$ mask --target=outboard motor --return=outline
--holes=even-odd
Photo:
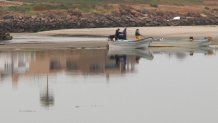
[[[119,33],[118,38],[119,39],[125,39],[124,34],[123,33]]]

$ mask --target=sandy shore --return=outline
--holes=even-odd
[[[134,38],[134,35],[135,29],[139,28],[142,35],[143,35],[147,37],[153,36],[151,37],[163,38],[176,39],[187,38],[191,36],[193,36],[196,38],[200,38],[209,37],[207,36],[213,37],[214,42],[213,43],[213,44],[218,45],[218,26],[216,25],[212,26],[186,26],[166,27],[131,27],[127,29],[128,38]],[[53,36],[65,36],[69,37],[78,36],[86,36],[103,37],[107,37],[107,36],[115,33],[115,30],[118,28],[93,28],[89,29],[73,29],[57,30],[51,31],[39,32],[38,34],[42,35]],[[121,30],[124,28],[120,28]]]
[[[205,37],[210,36],[216,38],[214,39],[218,39],[218,26],[178,26],[176,27],[131,27],[127,29],[128,37],[131,38],[134,36],[135,29],[139,28],[142,35],[147,36],[159,37],[170,38],[180,38],[192,36],[197,37]],[[68,29],[62,30],[46,31],[38,33],[39,34],[46,35],[50,35],[55,36],[53,35],[66,36],[94,36],[107,37],[107,36],[115,33],[115,30],[118,28],[92,28],[90,29]],[[120,28],[121,30],[124,28]]]

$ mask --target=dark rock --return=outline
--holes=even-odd
[[[2,18],[5,19],[3,20],[14,19],[14,16],[7,15]]]
[[[12,40],[12,35],[11,37],[9,33],[1,32],[0,33],[0,40]]]
[[[129,9],[125,8],[118,11],[113,12],[109,14],[84,14],[77,10],[68,10],[66,15],[61,16],[55,15],[49,15],[45,17],[19,16],[12,16],[8,15],[3,17],[3,20],[0,21],[0,28],[2,32],[34,32],[50,30],[58,29],[77,28],[86,28],[107,27],[119,27],[152,26],[175,26],[198,25],[218,25],[218,17],[212,14],[208,14],[207,17],[203,17],[199,14],[193,13],[189,13],[181,15],[181,14],[170,12],[163,12],[147,10],[146,9],[142,10],[137,10],[133,8]],[[179,20],[172,20],[174,16],[179,16],[182,18]]]

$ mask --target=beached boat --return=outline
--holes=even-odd
[[[130,48],[134,49],[141,48],[147,48],[150,44],[152,42],[153,38],[149,38],[151,37],[147,38],[144,38],[140,40],[124,40],[120,39],[116,41],[110,41],[108,42],[109,48]]]
[[[157,40],[151,41],[153,42],[149,45],[152,47],[206,47],[210,45],[211,43],[212,42],[208,39],[206,39],[192,40],[192,41],[188,39],[186,40],[187,39],[181,40],[169,40],[163,39],[161,40]]]

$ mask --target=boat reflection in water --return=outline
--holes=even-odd
[[[124,73],[127,72],[134,72],[135,68],[135,64],[138,64],[141,57],[142,58],[147,60],[151,60],[153,59],[153,55],[151,53],[148,49],[119,49],[121,50],[115,49],[109,49],[108,53],[109,59],[107,63],[106,61],[105,67],[107,71],[111,71],[112,69],[116,71],[120,71]],[[110,73],[114,73],[112,72],[107,72]]]
[[[205,47],[193,48],[177,47],[152,47],[150,48],[149,48],[153,55],[154,54],[165,54],[169,56],[170,57],[176,56],[175,57],[177,58],[175,59],[183,60],[188,56],[194,56],[196,54],[209,55],[213,55],[214,53],[214,49],[209,47]]]

